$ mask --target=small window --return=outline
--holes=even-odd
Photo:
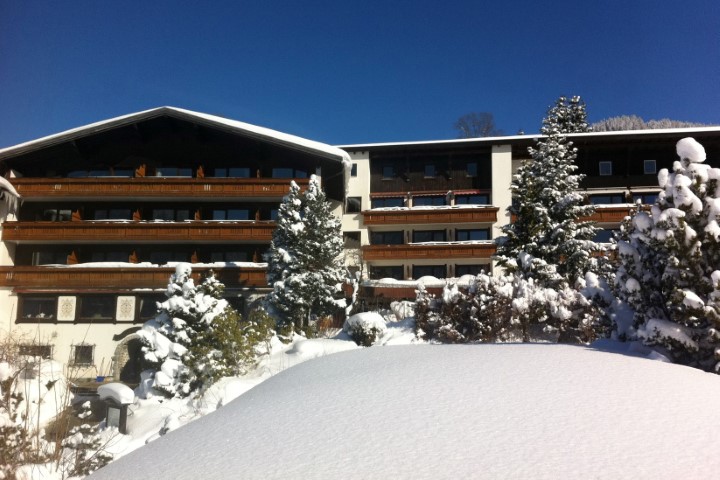
[[[357,163],[352,163],[351,168],[351,177],[357,177]]]
[[[346,208],[346,213],[357,213],[361,212],[361,197],[347,197]]]
[[[599,175],[602,176],[608,176],[612,175],[612,162],[610,161],[603,161],[599,162]]]
[[[273,168],[272,171],[272,178],[293,178],[293,169],[291,168]]]
[[[489,205],[489,196],[486,194],[470,194],[466,195],[455,195],[455,204],[458,205],[470,204],[471,205]]]
[[[173,209],[152,209],[152,220],[174,221],[175,217],[175,213]]]
[[[79,366],[89,366],[94,364],[94,345],[89,345],[83,344],[81,345],[74,345],[72,355],[72,365]]]
[[[271,209],[270,212],[270,220],[275,221],[277,221],[278,217],[279,209]]]
[[[610,229],[604,229],[598,231],[593,239],[594,242],[601,243],[610,243],[612,238],[613,238],[614,230]]]
[[[442,242],[446,241],[446,230],[418,230],[413,232],[413,243],[436,242]]]
[[[622,194],[601,194],[597,195],[590,195],[590,203],[594,205],[603,205],[618,204],[622,204],[626,203],[625,196]]]
[[[43,221],[70,221],[72,216],[71,209],[45,209],[42,213],[42,217],[41,217]]]
[[[385,179],[390,179],[395,178],[396,174],[394,165],[384,165],[382,168],[382,178]]]
[[[371,244],[376,245],[399,245],[403,244],[403,236],[404,236],[402,231],[392,231],[388,232],[371,232],[370,239]]]
[[[446,196],[433,196],[413,197],[413,206],[442,206],[446,205]]]
[[[400,207],[404,207],[404,199],[401,197],[392,197],[390,198],[376,198],[372,199],[372,208],[381,208]]]
[[[455,265],[455,277],[461,277],[465,275],[478,275],[484,271],[483,265]]]
[[[80,298],[80,313],[79,317],[83,320],[88,321],[111,321],[115,319],[116,307],[116,299],[114,295],[88,295]]]
[[[424,176],[427,178],[431,178],[436,176],[436,168],[435,164],[425,164],[424,169]]]
[[[56,264],[66,264],[67,260],[68,252],[56,251],[32,251],[32,257],[31,262],[33,266]]]
[[[404,272],[402,266],[370,266],[369,270],[369,274],[371,279],[377,280],[385,278],[392,278],[398,280],[404,280]]]
[[[44,359],[52,359],[53,346],[51,345],[27,344],[23,344],[18,346],[18,354],[22,356],[36,357]]]
[[[166,166],[156,168],[156,176],[161,177],[192,177],[192,168],[186,167]]]
[[[230,167],[227,172],[227,176],[233,178],[250,178],[250,167]]]
[[[466,164],[466,173],[468,177],[476,177],[478,174],[478,166],[477,162],[471,162]]]
[[[414,265],[412,268],[413,276],[412,274],[413,279],[418,279],[425,276],[432,276],[438,278],[446,278],[446,269],[445,265]]]
[[[461,230],[456,230],[456,241],[469,241],[490,240],[490,233],[489,229],[465,229]]]
[[[158,303],[167,300],[167,296],[160,294],[156,295],[138,296],[138,307],[139,315],[137,316],[140,320],[145,321],[154,318],[158,312]]]
[[[632,196],[633,200],[633,203],[637,203],[638,201],[642,204],[647,205],[651,205],[657,203],[658,193],[654,192],[633,192]]]
[[[244,262],[248,261],[248,255],[246,251],[231,250],[229,251],[215,251],[211,252],[210,256],[211,262]]]
[[[353,232],[345,232],[343,235],[344,247],[348,249],[355,249],[360,248],[361,244],[361,235],[359,231]]]
[[[656,160],[644,160],[644,174],[655,174],[657,173],[656,164]]]

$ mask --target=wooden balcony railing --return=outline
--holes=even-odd
[[[479,258],[488,259],[495,253],[496,247],[494,242],[486,243],[458,243],[436,244],[413,244],[391,245],[370,245],[362,247],[363,257],[365,261],[382,260],[425,259],[440,259]]]
[[[493,223],[497,221],[497,213],[499,208],[489,206],[478,208],[465,208],[461,207],[426,209],[420,208],[407,208],[395,210],[369,210],[363,211],[363,220],[365,225],[389,225],[402,224],[406,225],[419,224],[477,223]]]
[[[631,207],[627,205],[618,206],[606,205],[597,205],[595,213],[591,216],[579,218],[582,221],[591,221],[599,223],[621,223],[626,216],[630,216],[635,207]],[[645,210],[650,207],[647,205],[643,205],[641,209]],[[516,215],[512,215],[511,219],[513,223],[516,219]]]
[[[154,177],[132,178],[98,177],[96,178],[12,178],[11,182],[21,196],[28,199],[53,198],[68,198],[75,197],[88,198],[127,197],[131,198],[185,197],[228,198],[248,197],[281,198],[289,192],[290,179],[256,178],[174,178]],[[308,179],[295,179],[301,188],[307,187]]]
[[[88,267],[15,266],[1,266],[0,271],[0,287],[12,287],[16,289],[88,289],[101,288],[106,289],[161,288],[167,286],[170,275],[174,273],[175,269],[166,267],[108,267],[104,268]],[[229,288],[267,287],[266,270],[261,267],[212,267],[218,279]],[[211,267],[193,267],[193,277],[197,285]]]
[[[122,242],[145,241],[153,242],[178,241],[232,242],[237,241],[270,242],[276,223],[272,221],[255,221],[221,222],[203,221],[181,222],[98,222],[92,221],[70,222],[10,222],[2,223],[2,240],[12,242],[28,241],[39,242],[55,242],[59,241]]]

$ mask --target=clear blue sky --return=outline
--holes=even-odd
[[[453,122],[465,112],[489,111],[506,134],[537,132],[546,108],[560,95],[579,94],[586,100],[591,121],[623,114],[720,124],[720,4],[719,0],[531,1],[374,0],[298,1],[122,1],[80,0],[64,1],[0,0],[0,148],[85,124],[162,105],[169,105],[220,115],[333,144],[456,138]]]

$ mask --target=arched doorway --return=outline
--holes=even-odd
[[[115,350],[114,361],[114,376],[121,382],[128,384],[135,385],[140,382],[140,374],[142,370],[142,343],[137,334],[131,334],[122,340]]]

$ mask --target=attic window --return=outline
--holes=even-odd
[[[608,176],[612,175],[612,162],[610,161],[600,161],[599,164],[599,175],[602,176]]]
[[[644,174],[656,174],[657,172],[656,164],[656,160],[644,160]]]

